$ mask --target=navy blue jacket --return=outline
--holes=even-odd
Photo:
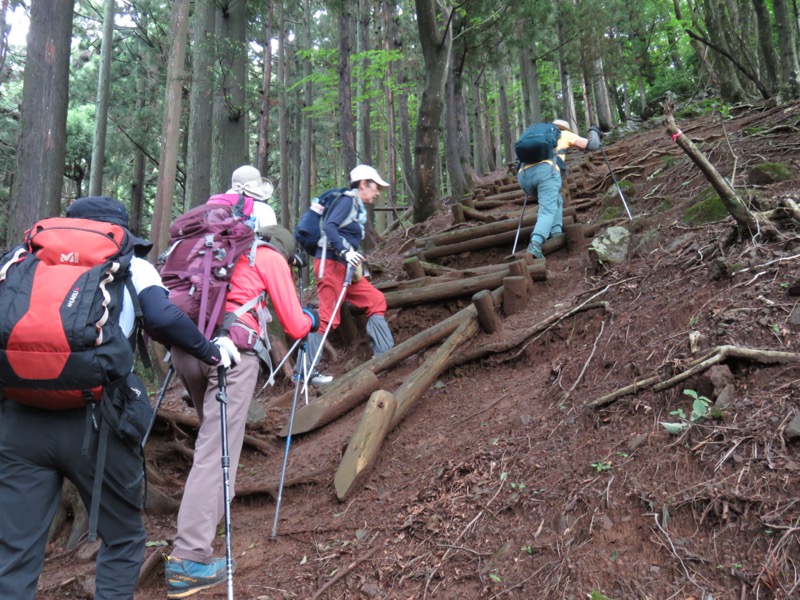
[[[357,250],[362,240],[363,229],[357,218],[342,226],[353,214],[358,212],[358,205],[362,203],[352,195],[358,192],[351,190],[334,200],[327,208],[324,218],[324,230],[328,243],[328,249],[326,253],[326,259],[333,260],[339,260],[331,253],[331,247],[334,253],[343,252],[349,249]],[[321,259],[322,249],[318,247],[315,257]],[[347,240],[350,249],[342,241]]]

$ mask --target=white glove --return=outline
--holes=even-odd
[[[357,267],[360,262],[364,260],[364,256],[358,252],[354,250],[349,250],[345,252],[344,257],[347,263],[353,267]]]
[[[221,336],[211,341],[217,346],[220,352],[222,366],[226,368],[231,368],[240,362],[241,358],[240,352],[230,338],[226,336]]]

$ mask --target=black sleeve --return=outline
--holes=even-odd
[[[168,347],[175,346],[204,362],[211,365],[217,365],[220,361],[219,349],[205,338],[188,316],[169,300],[167,290],[158,286],[150,286],[141,291],[138,295],[143,317],[143,326],[146,332],[156,341]]]

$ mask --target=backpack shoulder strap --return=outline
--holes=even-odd
[[[130,340],[132,348],[139,353],[143,366],[148,369],[152,368],[152,362],[149,356],[147,345],[144,335],[143,320],[143,314],[137,292],[133,284],[132,278],[129,274],[125,281],[125,287],[131,300],[134,312],[134,328],[131,334]]]

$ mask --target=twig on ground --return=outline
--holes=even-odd
[[[654,376],[617,390],[589,403],[586,407],[595,409],[605,407],[625,395],[632,394],[651,387],[657,392],[663,391],[672,387],[698,373],[703,371],[732,357],[745,359],[764,364],[787,363],[800,362],[800,354],[796,353],[764,350],[730,345],[724,345],[716,348],[692,363],[690,367],[677,375],[665,381],[661,381],[660,376]]]
[[[582,379],[588,366],[592,359],[596,351],[598,343],[604,331],[605,321],[601,321],[600,331],[595,339],[590,355],[585,362],[581,371],[571,387],[566,393],[562,401],[564,403],[575,389]]]
[[[381,546],[378,544],[372,548],[363,556],[353,561],[346,567],[337,571],[337,573],[312,596],[312,600],[315,600],[321,596],[324,592],[349,573],[360,564],[372,558],[372,556]],[[372,538],[369,543],[372,544],[377,536],[377,532]]]

